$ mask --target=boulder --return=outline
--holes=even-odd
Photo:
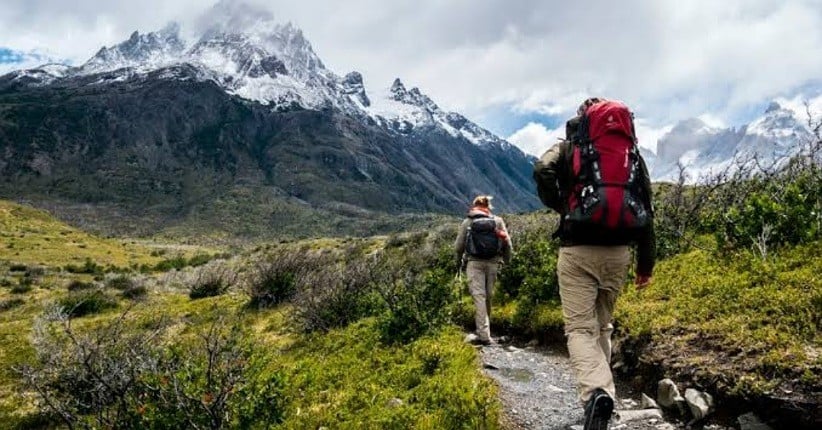
[[[642,393],[641,397],[640,408],[643,409],[658,409],[660,408],[656,401],[651,398],[647,395],[643,393]]]
[[[685,400],[688,405],[695,420],[702,420],[714,410],[714,402],[713,398],[710,394],[691,388],[685,390]]]
[[[674,381],[666,378],[658,382],[657,402],[663,407],[668,408],[673,408],[684,402],[684,398],[681,395]]]

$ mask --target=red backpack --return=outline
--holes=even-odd
[[[649,208],[645,207],[642,191],[639,186],[641,171],[640,159],[633,121],[633,115],[625,105],[617,101],[604,101],[588,107],[582,116],[576,137],[573,141],[571,188],[567,201],[568,209],[566,219],[577,223],[598,225],[612,230],[645,227],[650,220]]]

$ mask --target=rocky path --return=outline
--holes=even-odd
[[[498,383],[507,421],[511,428],[518,430],[582,430],[583,410],[576,397],[575,382],[566,353],[555,349],[545,349],[532,346],[518,347],[504,343],[496,345],[482,347],[480,352],[485,372]],[[640,398],[634,398],[628,393],[620,393],[621,400],[616,406],[617,411],[611,425],[611,430],[629,429],[648,430],[671,430],[685,428],[683,424],[677,424],[666,421],[657,410],[644,410],[640,408]]]

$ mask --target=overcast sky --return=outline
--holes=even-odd
[[[539,153],[583,98],[594,95],[625,100],[637,113],[642,144],[654,148],[656,139],[676,121],[697,115],[715,124],[739,125],[753,118],[774,98],[816,97],[822,88],[822,0],[627,0],[623,1],[473,0],[249,0],[270,10],[279,21],[291,21],[300,26],[327,67],[341,75],[356,69],[364,75],[367,88],[387,87],[398,76],[410,87],[417,86],[446,109],[458,111],[533,153]],[[30,66],[52,59],[78,65],[93,55],[101,46],[115,44],[127,38],[132,31],[150,32],[171,21],[190,22],[210,8],[216,0],[3,0],[0,9],[0,72]]]

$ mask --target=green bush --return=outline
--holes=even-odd
[[[123,291],[131,289],[137,286],[137,282],[129,276],[125,275],[119,275],[114,277],[110,278],[105,281],[105,286],[108,288]]]
[[[253,347],[253,337],[241,329],[238,322],[228,328],[220,318],[203,328],[196,339],[176,339],[170,344],[163,338],[165,323],[154,324],[158,328],[145,331],[128,326],[129,318],[124,314],[86,332],[76,330],[61,311],[46,315],[34,334],[36,354],[33,362],[14,368],[27,388],[39,395],[41,413],[53,413],[70,428],[211,428],[267,428],[282,421],[285,400],[282,394],[285,385],[280,372],[268,368],[268,360]]]
[[[206,264],[214,258],[207,254],[196,254],[187,260],[187,265],[193,267],[198,267]]]
[[[381,263],[376,264],[372,271],[378,274],[375,287],[385,305],[385,310],[378,320],[378,325],[383,343],[406,343],[425,335],[449,322],[454,307],[458,299],[458,295],[452,274],[444,269],[424,269],[421,261],[403,260],[383,254]]]
[[[284,252],[277,255],[268,257],[256,263],[249,272],[246,282],[246,292],[249,297],[249,306],[259,308],[272,307],[289,300],[293,297],[297,289],[297,278],[313,270],[319,270],[323,263],[306,254],[294,252]]]
[[[71,292],[76,291],[89,290],[94,288],[97,286],[91,282],[85,282],[78,280],[73,280],[66,286],[67,290]]]
[[[182,269],[188,265],[188,260],[183,256],[176,256],[171,258],[163,260],[156,264],[153,268],[154,271],[159,271],[163,272],[168,271],[175,269],[178,270]]]
[[[25,274],[24,276],[31,278],[37,278],[41,277],[46,274],[45,273],[46,271],[44,267],[38,266],[30,266],[25,270]]]
[[[780,168],[762,171],[754,175],[749,171],[743,171],[724,183],[711,187],[705,210],[700,213],[700,233],[714,235],[722,252],[731,249],[754,249],[763,257],[773,250],[786,246],[810,243],[822,237],[822,167],[818,158],[799,155]]]
[[[344,263],[328,263],[320,269],[302,274],[298,279],[297,292],[293,298],[295,316],[301,328],[306,332],[323,331],[345,326],[364,317],[376,315],[381,309],[379,301],[374,290],[375,276],[371,269],[373,265],[368,260],[361,259]]]
[[[82,266],[78,266],[70,264],[64,267],[65,271],[76,274],[81,274],[102,275],[104,272],[104,266],[99,265],[90,258],[87,258]]]
[[[176,344],[158,356],[159,365],[156,372],[149,374],[145,379],[146,388],[140,400],[141,421],[154,427],[167,428],[181,427],[188,428],[238,428],[242,429],[263,428],[282,422],[285,400],[282,394],[285,384],[281,373],[267,369],[267,360],[255,356],[253,345],[246,340],[250,337],[238,325],[226,327],[217,319],[195,343]]]
[[[202,267],[196,272],[194,277],[189,286],[189,297],[192,299],[198,299],[219,296],[226,293],[230,287],[236,284],[237,280],[237,275],[234,270],[224,265],[211,265]]]
[[[11,287],[13,284],[12,280],[8,278],[4,277],[2,278],[0,278],[0,287]]]
[[[67,314],[73,318],[85,316],[99,313],[118,307],[117,300],[103,291],[94,289],[96,290],[81,290],[69,293],[67,296],[58,301],[59,306],[64,309]]]

